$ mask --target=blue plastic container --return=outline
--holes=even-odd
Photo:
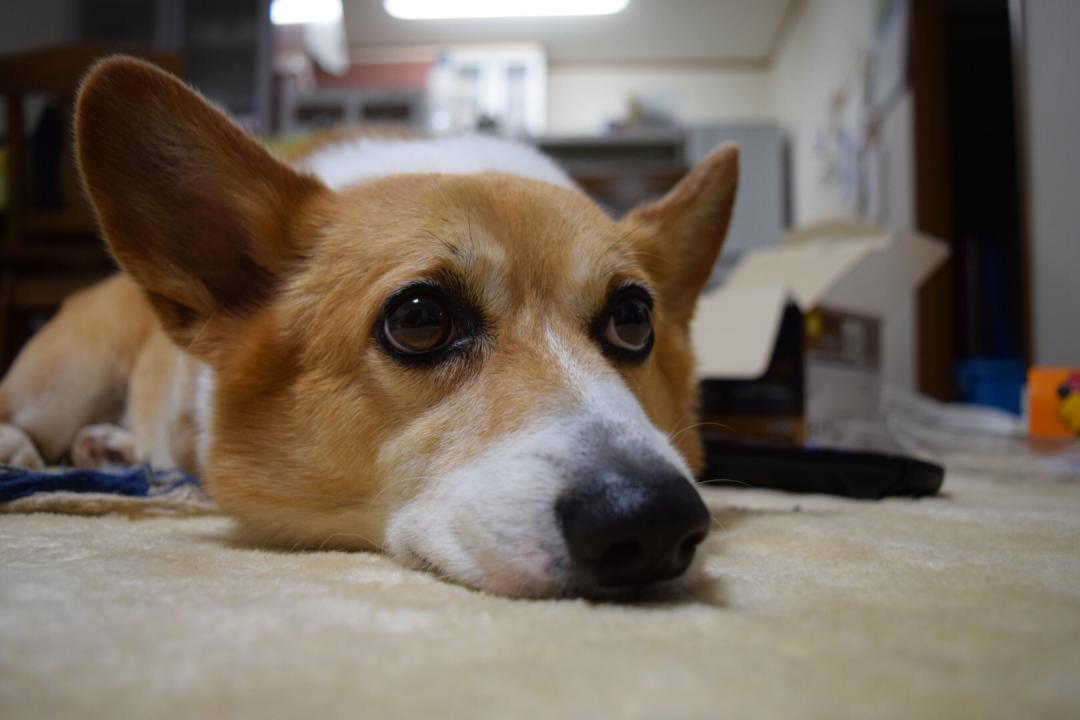
[[[963,402],[995,407],[1012,413],[1019,416],[1022,412],[1021,405],[1022,390],[1026,381],[1027,365],[1021,358],[969,358],[956,363],[956,377],[957,399]]]

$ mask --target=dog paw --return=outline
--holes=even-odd
[[[14,425],[6,424],[0,424],[0,464],[8,465],[37,470],[45,467],[44,461],[30,437],[22,430]]]
[[[97,469],[118,466],[139,464],[133,435],[123,428],[108,424],[94,424],[82,428],[76,435],[71,448],[71,460],[75,467],[86,469]]]

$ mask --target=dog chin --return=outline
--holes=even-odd
[[[395,559],[405,566],[424,571],[471,589],[512,599],[534,600],[553,599],[581,599],[592,602],[626,604],[668,602],[689,598],[696,594],[705,578],[702,562],[698,560],[684,573],[678,577],[644,586],[603,586],[591,578],[583,577],[562,568],[566,562],[554,561],[545,554],[504,559],[465,575],[458,575],[415,552],[404,554],[395,553]]]
[[[577,598],[597,602],[642,603],[670,601],[691,596],[705,579],[703,559],[698,554],[688,569],[677,577],[643,586],[605,586],[588,574],[574,567],[562,543],[537,543],[505,554],[487,549],[477,553],[464,549],[463,538],[444,535],[436,545],[425,541],[431,537],[430,532],[409,531],[400,520],[391,524],[388,549],[393,558],[402,565],[430,573],[444,580],[479,591],[514,599],[556,599]]]
[[[473,557],[459,557],[450,562],[434,560],[416,549],[396,547],[392,544],[390,548],[392,557],[403,566],[427,572],[440,578],[471,589],[510,598],[533,599],[556,597],[571,593],[569,578],[562,573],[552,571],[552,557],[544,551],[525,552],[514,557],[488,558],[484,563]]]
[[[404,565],[429,572],[445,580],[477,590],[510,598],[546,598],[573,594],[575,586],[571,577],[569,559],[553,542],[515,543],[513,548],[500,550],[487,543],[475,543],[476,538],[469,533],[435,532],[435,541],[431,542],[433,529],[438,523],[427,524],[427,531],[413,530],[417,525],[399,520],[392,521],[388,535],[388,550],[395,559]]]

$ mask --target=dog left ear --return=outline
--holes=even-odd
[[[181,348],[207,359],[225,344],[215,329],[227,325],[222,320],[245,318],[266,303],[286,273],[303,259],[308,232],[299,226],[308,205],[327,190],[318,180],[296,173],[273,156],[222,113],[182,82],[145,62],[118,56],[96,64],[84,81],[77,102],[76,133],[77,154],[82,177],[108,245],[121,267],[140,285],[167,333]]]
[[[739,153],[736,145],[725,144],[716,149],[701,162],[662,199],[635,209],[622,221],[637,238],[633,241],[648,271],[658,283],[664,306],[676,321],[688,323],[692,317],[697,298],[709,279],[726,236],[734,204],[738,179]]]

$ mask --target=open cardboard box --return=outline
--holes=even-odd
[[[739,262],[719,289],[702,297],[691,329],[702,385],[703,433],[725,441],[741,437],[801,444],[818,429],[835,419],[872,416],[878,409],[882,383],[882,357],[885,352],[914,352],[916,341],[910,308],[919,285],[948,257],[945,244],[916,233],[886,233],[864,226],[830,223],[790,234],[781,246],[748,252]]]

